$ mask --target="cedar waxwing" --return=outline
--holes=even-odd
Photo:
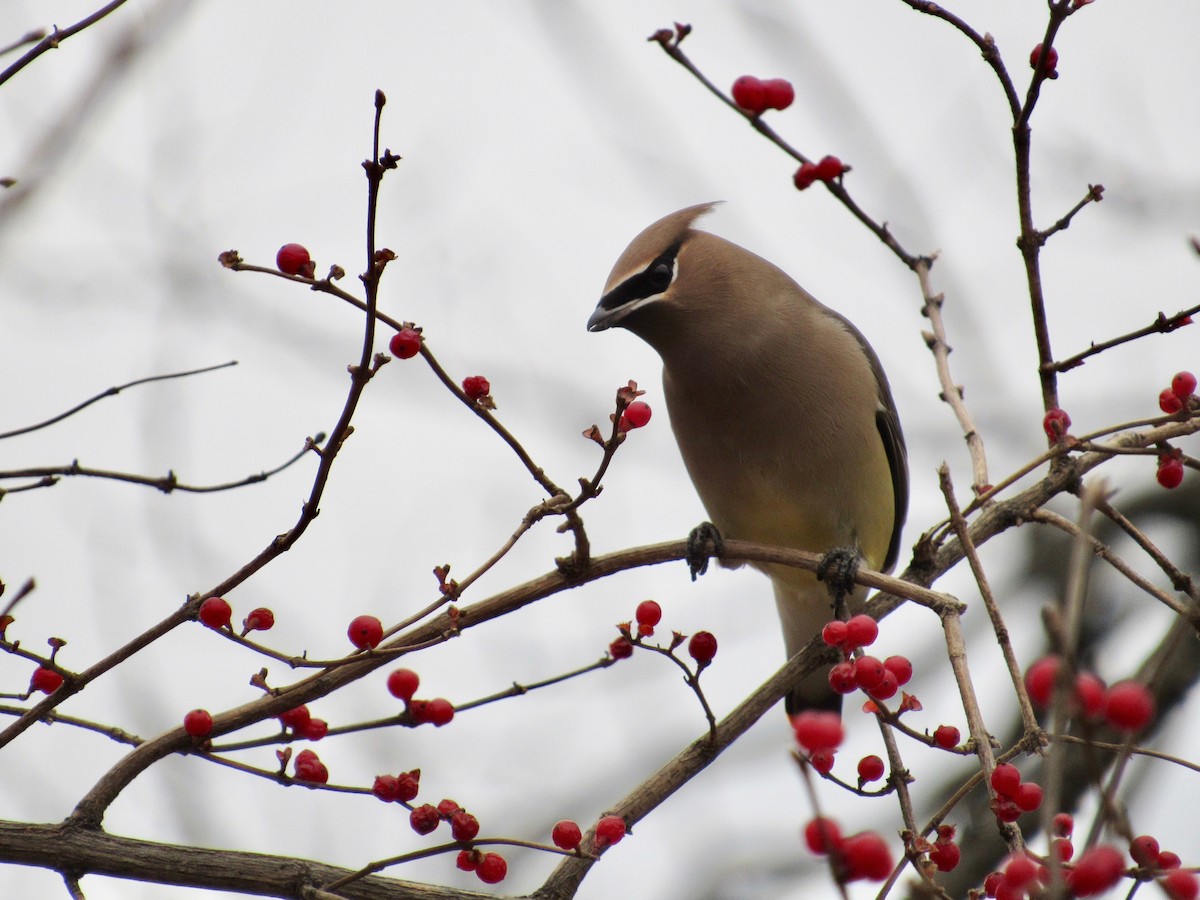
[[[890,390],[878,359],[861,333],[839,314],[819,303],[777,266],[729,241],[690,226],[715,204],[687,207],[654,223],[636,237],[616,262],[588,324],[589,332],[620,326],[643,338],[662,356],[664,397],[680,452],[703,505],[722,536],[822,553],[850,550],[870,568],[889,572],[896,562],[908,498],[906,449]],[[788,657],[800,651],[833,616],[829,590],[811,573],[780,565],[754,564],[772,580]],[[840,696],[831,691],[825,669],[806,678],[787,695],[788,713],[809,707],[840,709]],[[852,610],[863,602],[866,589],[853,586],[847,599]]]

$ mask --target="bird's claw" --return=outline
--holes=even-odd
[[[843,547],[831,550],[822,558],[816,569],[816,578],[826,583],[833,601],[835,618],[842,619],[847,618],[845,604],[847,596],[854,591],[855,579],[862,560],[860,551],[854,547]]]
[[[707,572],[710,558],[722,556],[724,549],[723,540],[718,529],[711,522],[703,522],[692,530],[687,539],[687,550],[685,558],[693,581]]]

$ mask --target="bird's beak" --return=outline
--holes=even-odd
[[[605,309],[602,305],[598,305],[589,318],[587,324],[587,330],[590,332],[597,332],[605,330],[617,323],[621,316],[622,308],[612,309]]]

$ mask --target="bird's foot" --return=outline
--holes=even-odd
[[[833,600],[835,618],[846,620],[846,599],[854,590],[856,576],[862,560],[860,551],[854,547],[844,547],[831,550],[822,558],[816,569],[817,579],[826,583]]]
[[[703,522],[691,531],[687,539],[687,552],[685,558],[688,564],[692,580],[696,581],[697,577],[706,573],[710,558],[722,556],[724,549],[724,543],[719,531],[711,522]]]

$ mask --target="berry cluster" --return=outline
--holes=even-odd
[[[313,717],[305,704],[286,711],[278,717],[281,724],[285,729],[291,730],[296,737],[316,741],[320,740],[328,733],[328,725],[325,720]]]
[[[834,620],[826,624],[822,631],[822,639],[827,645],[841,649],[844,655],[843,661],[835,665],[829,673],[829,685],[838,694],[848,694],[860,689],[874,700],[886,700],[891,698],[911,679],[913,671],[911,662],[904,656],[892,656],[882,661],[873,656],[861,654],[854,656],[857,651],[874,643],[878,635],[878,624],[871,617],[859,614],[846,621]]]
[[[444,698],[436,698],[429,700],[414,699],[416,690],[419,685],[419,675],[410,669],[398,669],[391,672],[387,679],[387,688],[392,695],[405,703],[407,713],[413,725],[430,723],[438,727],[448,724],[455,717],[454,705]]]
[[[790,106],[794,100],[795,94],[793,86],[785,79],[772,79],[762,80],[750,75],[740,76],[734,83],[731,92],[735,103],[752,116],[757,116],[769,109],[783,110]]]
[[[1158,399],[1160,410],[1169,415],[1188,414],[1200,404],[1200,398],[1196,397],[1197,378],[1192,372],[1182,371],[1174,376],[1170,386],[1162,390]],[[1168,489],[1174,489],[1180,485],[1184,476],[1184,467],[1179,450],[1170,450],[1159,455],[1156,478],[1160,485]]]
[[[327,768],[312,749],[305,749],[297,753],[294,759],[294,771],[296,779],[321,784],[327,784],[329,777],[329,773]]]
[[[827,155],[817,163],[805,162],[798,168],[793,177],[794,186],[799,190],[805,190],[817,181],[829,183],[837,179],[850,170],[837,156]]]
[[[892,856],[885,840],[875,832],[862,832],[854,835],[843,837],[836,821],[827,817],[816,817],[804,827],[804,839],[810,851],[817,855],[830,855],[834,861],[833,869],[840,884],[858,880],[883,881],[890,876],[893,866]]]
[[[1154,697],[1144,685],[1135,681],[1122,681],[1108,688],[1096,675],[1082,670],[1074,675],[1068,695],[1069,709],[1073,715],[1092,721],[1105,720],[1112,727],[1127,734],[1140,731],[1152,721],[1156,712]],[[1055,687],[1064,663],[1060,656],[1051,655],[1039,659],[1026,670],[1024,681],[1029,697],[1034,704],[1042,708],[1048,707],[1053,700]]]
[[[990,782],[994,795],[991,801],[992,811],[1001,822],[1015,822],[1024,812],[1031,812],[1040,808],[1043,798],[1043,789],[1033,782],[1022,782],[1020,772],[1013,764],[1001,763],[995,767],[990,777]]]
[[[615,660],[627,659],[632,656],[635,646],[640,645],[643,639],[653,636],[655,627],[661,622],[662,608],[655,600],[641,601],[634,612],[637,625],[637,635],[632,634],[632,623],[622,622],[617,627],[621,634],[608,647],[609,655]],[[707,631],[699,631],[692,635],[687,644],[688,653],[697,664],[698,671],[709,665],[715,657],[717,650],[717,640],[713,634]],[[673,631],[671,643],[665,652],[670,653],[684,642],[686,636]]]
[[[954,826],[946,824],[938,825],[936,841],[928,848],[928,854],[930,861],[939,871],[946,872],[951,871],[957,867],[961,858],[961,850],[954,840],[955,830]]]

